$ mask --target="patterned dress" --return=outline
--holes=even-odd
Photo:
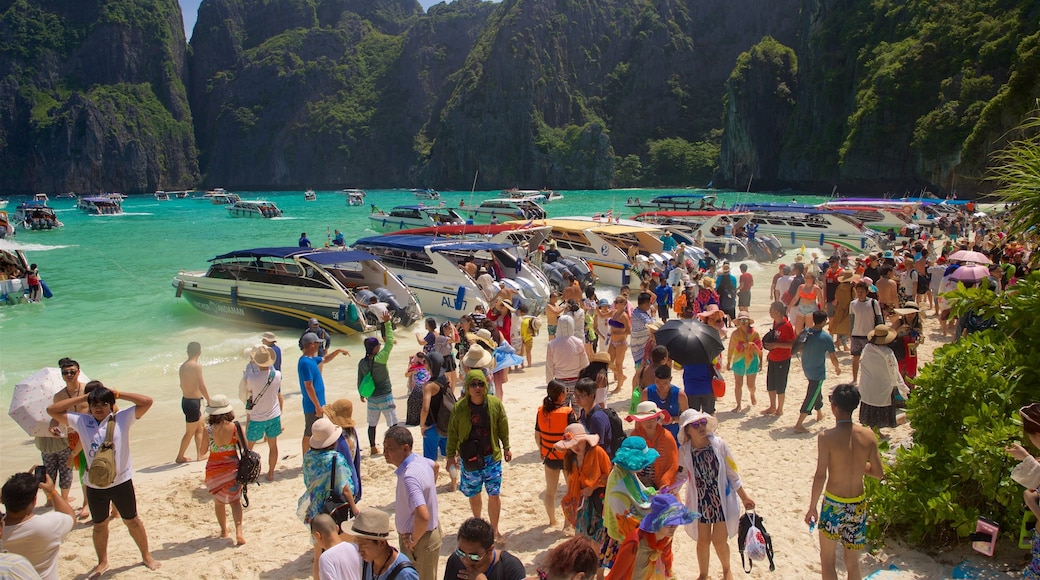
[[[233,434],[231,442],[226,445],[217,445],[213,438],[211,425],[208,429],[210,437],[210,451],[206,466],[205,477],[205,482],[207,489],[214,497],[216,501],[225,504],[233,503],[241,499],[242,487],[236,480],[239,461],[237,449],[237,428]]]
[[[701,514],[700,521],[709,524],[725,521],[718,484],[718,480],[720,467],[718,459],[712,445],[701,448],[692,451],[692,460],[699,498],[697,509]]]

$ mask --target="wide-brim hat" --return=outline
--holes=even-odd
[[[261,336],[262,340],[266,340],[270,342],[277,342],[277,338],[275,334],[273,332],[267,331],[269,332],[264,332]]]
[[[740,311],[736,317],[735,321],[747,320],[750,325],[754,325],[755,321],[751,317],[749,313],[745,311]]]
[[[903,307],[894,309],[894,312],[900,315],[917,314],[921,314],[920,309],[916,302],[906,302]]]
[[[339,438],[342,432],[341,428],[335,424],[327,417],[320,417],[312,424],[312,434],[310,440],[310,447],[313,449],[324,449],[333,445]]]
[[[887,325],[881,324],[876,326],[873,330],[868,333],[867,340],[882,345],[891,343],[896,337],[896,333]]]
[[[324,414],[334,424],[342,428],[354,428],[356,424],[352,417],[353,405],[349,399],[340,399],[328,404],[323,408]]]
[[[463,357],[461,361],[463,365],[472,369],[478,369],[492,366],[494,363],[494,358],[492,354],[478,344],[471,344],[470,348]]]
[[[251,352],[250,355],[251,360],[259,367],[270,367],[276,360],[276,355],[273,349],[265,345],[261,344],[254,347]]]
[[[611,361],[610,355],[606,352],[601,351],[593,354],[590,359],[590,363],[594,362],[605,363],[609,364]]]
[[[613,459],[613,463],[631,472],[639,471],[650,465],[660,457],[659,452],[652,448],[648,447],[644,438],[637,436],[630,436],[624,439],[619,449],[617,450]]]
[[[490,331],[486,329],[481,329],[474,333],[466,333],[466,339],[472,344],[477,343],[485,345],[491,349],[497,348],[498,345],[492,340],[492,336]]]
[[[1040,403],[1033,403],[1023,407],[1021,407],[1019,412],[1023,422],[1023,426],[1026,433],[1040,433]]]
[[[708,304],[703,311],[697,314],[697,317],[702,318],[709,318],[716,314],[723,315],[725,314],[719,309],[718,305],[714,304]]]
[[[387,513],[375,508],[367,507],[359,510],[356,516],[350,523],[349,529],[342,530],[346,533],[355,537],[379,541],[384,540],[389,541],[390,535],[390,517]]]
[[[222,415],[228,413],[233,412],[233,408],[227,396],[220,394],[211,396],[204,411],[209,415]]]
[[[842,272],[838,277],[838,281],[841,283],[850,282],[856,282],[861,279],[861,275],[856,273],[854,270],[848,269]]]
[[[684,443],[687,439],[686,430],[686,426],[701,419],[707,419],[706,430],[707,434],[715,433],[718,426],[718,422],[716,418],[708,414],[696,409],[689,409],[680,415],[680,426],[678,438],[680,445]]]
[[[642,422],[658,418],[663,418],[665,422],[671,422],[671,415],[665,410],[660,409],[654,401],[643,401],[638,404],[635,414],[626,415],[626,421],[633,422],[631,421]]]
[[[700,517],[699,513],[688,509],[675,495],[668,493],[654,495],[651,500],[650,511],[642,520],[639,525],[639,529],[645,532],[654,533],[667,526],[678,526],[690,524]]]
[[[561,439],[554,444],[554,448],[558,450],[569,450],[575,447],[581,441],[587,441],[590,446],[594,446],[598,445],[600,438],[598,434],[590,434],[581,423],[572,423],[567,426],[563,434]]]

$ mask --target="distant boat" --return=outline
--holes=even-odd
[[[373,210],[369,217],[372,223],[372,227],[377,230],[387,232],[423,227],[443,225],[461,225],[465,223],[465,219],[454,210],[443,205],[435,206],[420,205],[398,205],[388,212],[384,212],[373,206]]]
[[[519,219],[543,219],[547,217],[545,210],[536,202],[526,199],[516,199],[501,198],[483,200],[477,205],[473,206],[462,203],[457,209],[461,214],[471,217],[475,223],[487,223],[493,220],[500,222]]]
[[[63,223],[58,220],[53,208],[48,207],[45,202],[33,201],[25,201],[17,207],[15,215],[15,222],[27,230],[48,230],[63,227]]]
[[[208,191],[198,199],[205,199],[210,201],[214,205],[230,205],[241,200],[240,196],[228,192],[222,188],[216,188],[216,189]]]
[[[304,197],[305,201],[315,201],[316,199],[316,194],[314,190],[310,189],[309,189],[304,192]]]
[[[60,193],[56,195],[56,199],[77,199],[77,193],[71,192]]]
[[[228,206],[229,213],[231,217],[259,218],[272,218],[282,216],[282,212],[273,202],[256,200],[239,200]]]
[[[189,192],[187,191],[176,191],[178,192],[174,192],[174,197],[178,199],[182,199],[190,197],[189,196]]]
[[[118,215],[124,213],[121,205],[122,201],[121,199],[109,196],[92,196],[80,198],[77,205],[78,209],[84,211],[90,215]]]
[[[0,200],[0,209],[6,208],[9,202],[9,200],[3,199],[5,200]]]
[[[154,196],[157,201],[169,201],[170,199],[169,195],[166,191],[158,190],[154,192]]]
[[[366,194],[362,189],[345,189],[341,192],[347,194],[347,204],[350,206],[364,206]]]
[[[10,222],[8,211],[0,211],[0,239],[5,239],[9,237],[13,237],[16,233],[14,226]]]
[[[41,202],[45,204],[49,201],[49,196],[45,193],[38,193],[34,195],[33,201]]]
[[[440,194],[436,190],[427,188],[428,189],[413,189],[412,191],[416,199],[425,200],[440,200],[441,198]]]

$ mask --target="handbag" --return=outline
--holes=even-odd
[[[330,488],[328,496],[323,505],[323,513],[330,515],[338,526],[344,522],[352,518],[354,514],[349,503],[343,500],[341,489],[336,484],[336,462],[334,457],[332,464],[330,479]]]
[[[459,447],[459,451],[463,467],[467,471],[473,472],[485,468],[485,463],[480,444],[476,439],[468,439],[460,443]]]
[[[363,377],[358,387],[360,396],[366,398],[371,396],[375,389],[375,384],[371,372],[367,372]]]
[[[115,417],[113,413],[107,423],[105,439],[92,460],[88,473],[89,482],[100,489],[110,486],[116,478],[117,468],[115,451],[113,441],[115,426]]]
[[[235,421],[238,437],[238,446],[239,460],[236,477],[236,481],[243,486],[243,507],[249,507],[249,501],[247,493],[248,484],[254,483],[258,480],[261,470],[260,457],[259,453],[248,449],[245,443],[245,436],[240,423]]]
[[[713,372],[713,376],[711,381],[713,394],[717,398],[723,398],[726,393],[726,383],[718,368],[716,367],[712,367]]]
[[[256,399],[261,399],[268,388],[271,384],[275,375],[275,371],[273,367],[269,370],[269,376],[265,385],[258,395],[257,395]],[[254,398],[250,395],[246,400],[245,404],[245,408],[247,411],[252,410],[254,402]]]

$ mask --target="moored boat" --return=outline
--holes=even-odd
[[[45,204],[49,201],[49,196],[45,193],[36,193],[34,196],[33,201],[38,202]]]
[[[153,195],[157,201],[169,201],[170,197],[167,192],[160,190],[156,190]]]
[[[0,211],[0,239],[5,239],[9,237],[13,237],[16,233],[16,231],[10,220],[9,215],[7,211]]]
[[[752,213],[726,210],[707,210],[705,211],[662,211],[646,212],[635,216],[634,220],[645,223],[654,224],[692,240],[694,245],[701,246],[718,258],[733,261],[753,260],[761,262],[772,262],[784,254],[784,248],[772,234],[758,233],[752,237],[748,237],[746,227],[753,215]]]
[[[713,194],[672,194],[657,196],[647,201],[641,201],[639,197],[627,198],[626,207],[642,212],[649,211],[687,211],[719,209],[716,205],[717,197]]]
[[[280,217],[284,214],[273,202],[261,200],[239,200],[229,205],[228,209],[230,217],[253,218],[271,218]]]
[[[313,189],[309,189],[304,192],[304,197],[305,201],[315,201],[316,199],[316,194],[314,190]]]
[[[85,212],[89,215],[118,215],[123,213],[122,204],[122,200],[108,196],[91,196],[79,198],[77,208]]]
[[[347,206],[363,206],[365,203],[365,199],[366,193],[359,189],[342,190],[347,194]]]
[[[295,328],[305,327],[308,320],[315,317],[327,331],[347,334],[377,330],[378,324],[375,315],[364,306],[372,295],[386,305],[396,323],[408,326],[423,316],[419,303],[409,289],[374,256],[364,251],[314,250],[296,247],[239,250],[214,257],[206,272],[180,272],[173,280],[176,296],[183,297],[202,313],[247,323]]]
[[[750,204],[740,206],[736,209],[754,212],[751,227],[758,233],[769,233],[774,235],[785,248],[816,247],[828,249],[839,246],[855,253],[884,250],[888,243],[879,233],[868,228],[845,211],[822,210],[812,206],[785,204]]]
[[[441,198],[440,194],[436,190],[429,188],[424,189],[411,189],[416,199],[423,200],[440,200]]]
[[[229,205],[241,200],[241,197],[236,194],[228,192],[222,188],[216,188],[216,189],[208,191],[198,199],[208,200],[214,205]]]
[[[446,207],[443,203],[435,206],[421,205],[408,205],[396,206],[386,213],[373,205],[369,218],[373,228],[379,231],[388,232],[423,227],[446,225],[460,225],[466,222],[455,210]]]
[[[471,220],[475,223],[503,223],[510,220],[535,220],[547,218],[547,212],[535,201],[524,199],[495,198],[483,200],[478,205],[470,205],[460,202],[458,210],[467,220]]]

